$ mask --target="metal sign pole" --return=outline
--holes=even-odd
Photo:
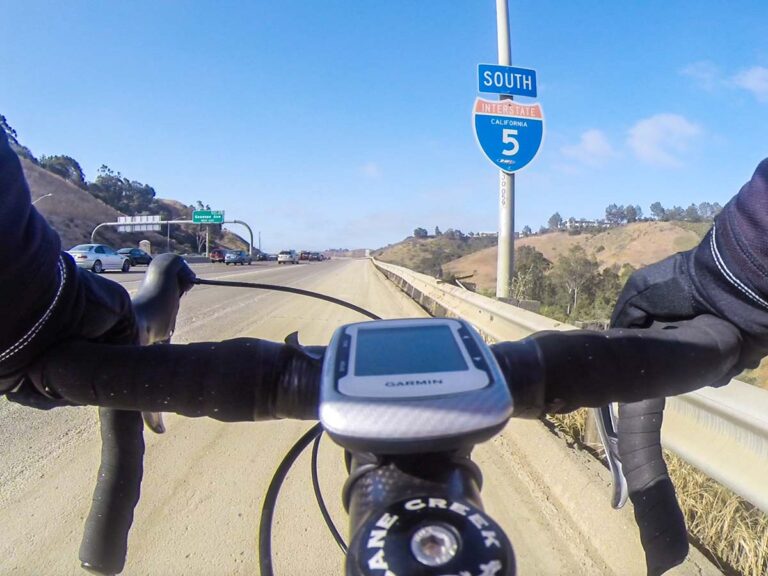
[[[499,212],[497,275],[497,283],[496,294],[497,298],[510,298],[512,280],[514,272],[514,213],[515,175],[500,171]],[[511,65],[508,7],[508,0],[497,0],[497,27],[498,49],[498,64],[506,66]],[[514,99],[511,95],[502,95],[499,99]]]

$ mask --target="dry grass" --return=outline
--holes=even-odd
[[[760,576],[768,574],[768,516],[672,453],[665,451],[665,457],[688,528],[689,534],[716,559],[730,570],[745,576]],[[584,444],[586,423],[589,412],[585,408],[565,415],[547,416],[548,420],[574,443]]]

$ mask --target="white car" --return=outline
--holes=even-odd
[[[285,250],[278,253],[277,260],[278,264],[286,264],[284,263],[298,264],[299,260],[299,256],[297,252],[293,250]]]
[[[118,270],[127,273],[130,269],[130,261],[129,257],[118,253],[112,248],[106,245],[100,244],[82,244],[74,247],[67,251],[74,259],[78,267],[89,269],[95,273],[100,273],[106,270]]]

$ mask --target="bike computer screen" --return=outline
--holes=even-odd
[[[397,373],[425,373],[443,371],[464,371],[468,368],[449,326],[448,325],[370,329],[361,328],[357,335],[357,347],[355,359],[355,373],[360,376],[370,376]]]
[[[351,449],[386,450],[392,452],[424,449],[424,441],[430,439],[430,449],[439,439],[477,439],[479,431],[495,430],[509,418],[512,405],[507,386],[489,349],[471,326],[460,319],[435,319],[378,320],[339,327],[328,347],[324,361],[320,411],[321,420],[329,434],[339,443]]]

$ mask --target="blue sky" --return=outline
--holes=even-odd
[[[494,0],[294,0],[210,2],[44,2],[4,2],[0,16],[0,110],[35,154],[67,154],[78,160],[91,180],[101,163],[154,187],[160,196],[192,203],[199,199],[260,231],[264,250],[378,247],[401,240],[417,227],[482,231],[496,231],[498,216],[498,175],[475,142],[471,119],[478,63],[497,62]],[[651,202],[685,206],[703,201],[726,203],[768,153],[768,4],[763,0],[732,2],[509,0],[513,65],[537,69],[546,134],[541,153],[517,178],[516,228],[541,226],[555,210],[565,217],[601,218],[608,203],[639,204],[648,215]]]

